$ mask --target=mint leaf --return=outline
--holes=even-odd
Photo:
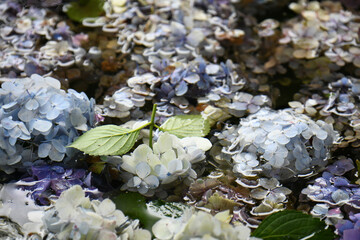
[[[314,234],[315,239],[332,239],[335,237],[333,233],[329,229],[325,229],[326,224],[319,219],[318,218],[314,218],[310,215],[304,214],[304,213],[292,210],[287,210],[275,213],[267,217],[259,226],[253,233],[252,236],[268,240],[279,240],[283,239],[292,240],[297,240]],[[328,238],[330,234],[333,238]]]
[[[180,138],[193,136],[202,137],[206,136],[209,132],[210,130],[210,126],[209,122],[200,115],[178,115],[180,116],[175,116],[170,118],[166,121],[160,126],[160,130],[168,132],[175,135]]]
[[[92,155],[121,155],[127,153],[134,145],[138,137],[140,130],[136,130],[128,129],[114,125],[105,125],[103,126],[97,127],[87,132],[81,136],[74,142],[69,146],[80,150],[87,154]]]
[[[71,3],[66,13],[70,19],[75,21],[80,22],[85,18],[92,17],[97,17],[101,15],[103,11],[104,0],[79,0],[81,1],[76,1]]]

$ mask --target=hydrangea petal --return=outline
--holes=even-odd
[[[136,173],[139,177],[143,179],[149,175],[151,171],[151,169],[149,165],[145,162],[139,162],[141,163],[137,164],[135,169]]]
[[[48,132],[51,128],[53,126],[52,122],[46,120],[36,119],[35,119],[32,124],[32,127],[40,132],[45,133],[43,132]]]

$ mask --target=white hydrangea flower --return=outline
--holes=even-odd
[[[188,137],[181,139],[178,138],[174,135],[168,133],[164,133],[159,136],[157,141],[153,146],[153,150],[147,145],[143,144],[137,147],[131,155],[126,155],[122,157],[122,163],[121,168],[126,171],[122,175],[124,181],[126,182],[122,188],[133,191],[137,191],[142,194],[148,196],[152,196],[157,188],[162,184],[169,184],[174,182],[179,179],[184,180],[189,182],[196,178],[196,173],[192,168],[192,164],[199,162],[205,159],[205,152],[211,148],[211,143],[208,139],[199,137]]]
[[[176,240],[185,239],[212,239],[235,240],[243,240],[250,239],[251,229],[241,224],[235,225],[229,224],[231,217],[228,209],[227,211],[221,212],[213,216],[209,213],[201,211],[193,213],[194,212],[188,212],[182,217],[177,219],[165,218],[158,221],[152,228],[153,233],[158,240],[167,240],[172,239]]]
[[[85,192],[79,185],[75,185],[62,193],[57,201],[55,202],[54,207],[47,209],[42,215],[42,221],[46,232],[54,234],[57,239],[111,239],[151,239],[151,235],[149,231],[138,228],[138,221],[129,222],[128,218],[124,215],[122,211],[116,209],[115,205],[109,198],[102,201],[96,200],[91,200],[87,197],[85,197]]]

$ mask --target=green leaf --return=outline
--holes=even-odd
[[[97,127],[85,133],[81,136],[69,146],[80,150],[87,154],[92,155],[121,155],[127,153],[134,145],[139,135],[140,129],[132,130],[133,129],[128,129],[114,125],[105,125],[103,126]]]
[[[267,217],[259,226],[253,233],[252,236],[268,240],[280,240],[284,239],[289,240],[296,240],[315,234],[313,239],[321,240],[334,239],[334,235],[329,229],[325,229],[326,224],[319,219],[318,218],[314,218],[310,215],[304,214],[304,213],[292,210],[287,210],[275,213]]]
[[[67,13],[68,17],[72,20],[80,22],[85,18],[90,17],[97,17],[101,15],[103,11],[104,0],[79,0],[81,1],[76,1],[71,3],[66,13]]]
[[[200,115],[178,115],[180,116],[175,116],[170,118],[166,121],[160,126],[160,130],[168,132],[175,135],[180,138],[187,137],[195,136],[202,137],[206,136],[209,132],[210,130],[210,126],[209,122]]]
[[[127,216],[133,219],[138,219],[143,227],[151,231],[152,227],[160,218],[153,215],[148,211],[145,197],[138,193],[132,192],[122,192],[114,194],[111,198],[115,204],[117,209],[119,209]]]
[[[334,230],[332,230],[329,226],[329,228],[316,233],[315,235],[308,239],[311,240],[322,240],[335,239]]]

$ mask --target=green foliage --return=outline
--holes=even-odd
[[[127,153],[134,145],[136,141],[140,131],[140,129],[133,130],[124,128],[114,125],[106,125],[97,127],[87,132],[81,136],[73,143],[69,147],[77,148],[87,154],[92,155],[121,155]]]
[[[304,214],[304,213],[292,210],[286,210],[284,211],[278,212],[271,215],[266,218],[253,233],[252,236],[268,240],[297,240],[315,234],[309,239],[316,240],[323,240],[334,239],[335,236],[331,229],[326,229],[326,224],[318,218],[314,218],[310,215]]]
[[[128,129],[113,125],[106,125],[94,128],[81,136],[69,146],[80,150],[87,154],[92,155],[106,156],[107,155],[121,155],[127,153],[134,145],[138,137],[140,130],[150,125],[149,145],[152,149],[152,130],[155,125],[154,122],[156,110],[156,105],[155,103],[152,114],[151,122],[144,125],[136,129]],[[202,137],[208,134],[210,127],[209,122],[200,115],[182,115],[169,118],[160,128],[161,131],[165,131],[180,137],[188,137],[195,136]]]
[[[192,136],[202,137],[206,136],[209,132],[210,130],[210,126],[209,122],[200,115],[178,115],[180,116],[175,116],[170,118],[166,121],[160,126],[160,130],[168,132],[175,135],[180,138]]]
[[[90,17],[96,17],[100,16],[103,12],[103,10],[104,0],[80,0],[78,1],[72,2],[66,13],[70,19],[75,21],[80,22],[85,18]]]
[[[116,195],[117,196],[111,197],[111,198],[116,205],[116,208],[121,210],[126,216],[128,216],[133,219],[139,219],[140,223],[147,229],[151,231],[152,227],[160,218],[154,216],[154,215],[150,214],[148,210],[146,205],[146,201],[145,197],[138,193],[132,192],[121,192]]]

